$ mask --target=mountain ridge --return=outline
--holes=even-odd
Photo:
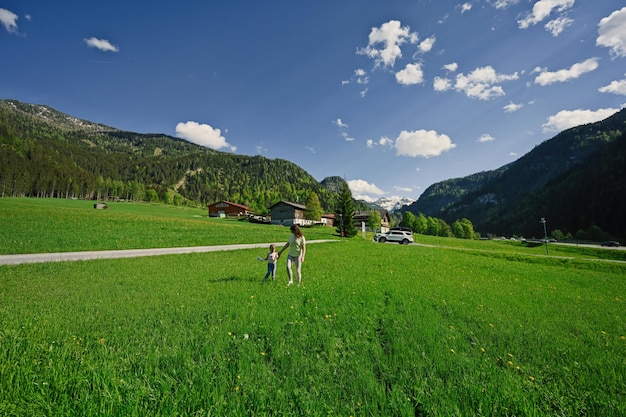
[[[622,158],[626,152],[624,136],[626,129],[626,108],[602,121],[578,126],[564,131],[538,145],[532,150],[515,161],[497,169],[439,182],[428,187],[416,202],[403,210],[442,218],[447,221],[462,217],[470,219],[478,230],[495,234],[516,234],[537,235],[539,218],[551,218],[552,227],[566,230],[574,235],[579,228],[584,229],[596,226],[621,236],[626,235],[626,225],[616,220],[619,210],[626,209],[624,198],[619,198],[600,212],[591,212],[588,208],[594,205],[588,198],[577,194],[575,184],[567,183],[568,194],[559,191],[562,200],[566,201],[576,194],[579,214],[563,214],[565,204],[553,199],[554,191],[546,195],[546,189],[557,190],[566,186],[563,181],[578,172],[577,178],[594,177],[594,162],[612,143],[614,148],[612,157],[608,155],[607,162],[614,158]],[[626,165],[612,164],[621,177],[611,180],[612,176],[596,179],[598,186],[608,187],[619,195],[624,195],[621,184],[626,176]],[[588,194],[593,194],[593,187],[589,187]]]

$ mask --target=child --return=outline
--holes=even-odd
[[[271,273],[272,276],[272,281],[275,281],[276,269],[276,263],[278,259],[278,254],[275,249],[275,245],[271,244],[269,248],[269,252],[265,258],[258,257],[258,261],[267,261],[268,266],[266,275],[265,276],[263,282],[266,282]]]

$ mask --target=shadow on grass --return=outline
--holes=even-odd
[[[254,282],[258,280],[257,278],[246,277],[234,276],[231,276],[227,277],[222,277],[208,280],[212,283],[235,282]]]

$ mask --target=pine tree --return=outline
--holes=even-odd
[[[351,192],[347,184],[343,183],[335,213],[335,219],[338,233],[343,237],[352,237],[357,234],[357,230],[354,224],[354,220],[353,220],[355,211],[354,207],[354,203]]]

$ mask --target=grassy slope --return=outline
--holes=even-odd
[[[280,261],[278,284],[260,285],[265,266],[255,260],[259,250],[0,267],[0,415],[420,415],[624,415],[626,411],[626,329],[624,325],[626,268],[620,264],[576,259],[548,258],[497,242],[466,242],[474,250],[379,244],[355,238],[341,243],[311,245],[304,268],[304,287],[285,287],[284,261]],[[245,229],[240,236],[256,236],[256,224],[210,223],[212,232],[225,240],[239,236],[228,227]],[[173,209],[150,207],[159,223],[169,216],[175,230],[182,228]],[[461,241],[426,239],[427,244],[457,244]],[[142,224],[148,214],[143,211],[136,223]],[[280,241],[287,229],[280,228]]]

